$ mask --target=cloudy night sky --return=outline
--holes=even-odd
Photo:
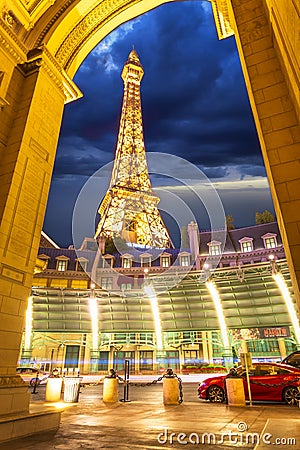
[[[120,74],[123,66],[133,45],[138,53],[145,72],[141,87],[145,145],[147,152],[162,152],[181,157],[192,163],[210,179],[220,196],[226,214],[233,214],[236,228],[255,224],[255,212],[273,208],[260,149],[238,56],[234,36],[219,42],[209,2],[188,1],[163,5],[123,25],[114,31],[94,49],[81,66],[74,80],[84,94],[83,98],[66,106],[63,121],[44,226],[44,231],[61,246],[72,245],[72,214],[76,200],[83,186],[93,173],[114,159],[123,94],[123,84]],[[209,225],[201,216],[197,218],[200,229],[208,229]],[[154,187],[159,186],[159,180],[153,180]],[[95,203],[100,204],[101,197]]]

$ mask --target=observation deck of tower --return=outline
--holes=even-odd
[[[98,241],[108,238],[121,237],[127,242],[147,247],[163,248],[170,247],[171,241],[157,206],[160,199],[152,190],[148,169],[143,133],[143,129],[140,86],[144,71],[136,52],[134,48],[130,53],[121,73],[124,85],[123,103],[114,163],[109,189],[103,199],[98,210],[100,217],[95,236]]]

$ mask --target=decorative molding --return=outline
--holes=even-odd
[[[25,272],[22,271],[10,266],[6,265],[3,264],[1,268],[1,276],[4,278],[12,280],[15,282],[22,284],[24,284],[25,276]]]
[[[72,29],[59,48],[56,53],[55,56],[57,60],[66,71],[68,69],[86,41],[110,20],[131,6],[139,2],[139,0],[104,0],[95,7],[74,27]]]
[[[231,18],[229,13],[230,9],[230,0],[210,0],[212,7],[215,22],[219,39],[224,39],[233,35],[234,35],[234,29]]]
[[[84,281],[88,281],[89,279],[89,275],[84,271],[75,271],[71,270],[59,271],[55,269],[50,269],[46,268],[43,272],[43,273],[33,277],[35,278],[33,279],[42,278],[53,278],[72,279],[83,279]]]
[[[33,14],[32,13],[40,4],[44,2],[44,0],[35,0],[30,4],[28,5],[27,9],[29,13],[29,14]],[[49,2],[50,6],[54,4],[55,0],[53,0]],[[31,2],[26,2],[29,3]]]
[[[11,13],[7,11],[3,11],[3,12],[2,16],[4,21],[8,27],[12,29],[14,25],[15,21],[15,20]]]
[[[25,381],[19,376],[18,375],[10,376],[4,375],[6,376],[0,375],[0,389],[9,386],[11,387],[16,386],[20,386],[22,387],[26,385]]]
[[[23,63],[26,59],[27,48],[20,42],[7,24],[3,20],[0,24],[0,44],[5,47],[8,51],[13,57],[17,63]]]
[[[25,74],[29,74],[35,70],[37,70],[41,67],[45,70],[57,86],[62,92],[65,98],[65,103],[68,103],[82,97],[82,93],[73,81],[69,77],[64,71],[51,54],[47,48],[44,45],[39,48],[31,50],[28,54],[28,61],[20,65],[21,68]]]
[[[60,8],[52,18],[47,24],[40,34],[35,43],[35,46],[38,47],[43,43],[45,37],[50,29],[55,25],[57,21],[61,16],[73,3],[77,1],[78,0],[67,0],[64,5]]]

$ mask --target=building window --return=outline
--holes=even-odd
[[[161,266],[165,268],[170,266],[170,258],[167,256],[162,256],[161,259]]]
[[[221,253],[221,242],[216,241],[212,241],[207,244],[209,248],[209,254],[212,255],[220,255]]]
[[[78,368],[79,364],[79,360],[80,346],[74,345],[67,345],[66,347],[65,362],[64,366],[67,368]]]
[[[50,257],[46,255],[38,255],[38,259],[42,260],[44,263],[43,270],[47,269],[48,268],[48,264],[50,259]]]
[[[127,269],[131,268],[131,260],[128,258],[123,258],[123,268]]]
[[[152,371],[153,369],[153,351],[140,351],[140,370],[143,371],[143,370],[148,371]]]
[[[122,283],[121,285],[121,289],[124,290],[131,290],[132,288],[132,284],[130,283]]]
[[[185,266],[183,267],[189,266],[190,262],[189,260],[189,256],[181,256],[180,261],[181,266]]]
[[[57,263],[57,271],[65,271],[67,268],[67,261],[65,260],[58,260]]]
[[[130,363],[129,365],[130,369],[130,372],[134,372],[135,368],[135,352],[133,351],[117,351],[115,352],[114,353],[114,366],[115,370],[122,372],[124,371],[124,363],[125,359],[129,359]]]
[[[278,246],[277,242],[276,235],[271,233],[268,233],[263,236],[262,235],[263,242],[264,240],[264,245],[266,249],[276,248]]]
[[[218,244],[214,244],[216,245],[211,245],[209,248],[209,254],[212,255],[220,255],[221,251],[220,250],[220,245]]]
[[[113,258],[111,257],[104,257],[104,261],[103,262],[104,268],[107,268],[107,266],[111,268],[112,266],[113,268]]]
[[[183,351],[184,357],[184,362],[185,364],[189,363],[193,363],[197,361],[198,361],[198,351],[196,350],[185,350]]]
[[[265,248],[274,248],[278,245],[276,245],[276,241],[275,237],[269,237],[271,238],[266,238],[265,241]]]
[[[87,261],[85,260],[77,260],[76,263],[76,271],[86,272],[87,266]]]
[[[249,252],[253,250],[253,248],[252,241],[246,241],[241,243],[242,247],[242,251],[245,252]]]
[[[110,290],[112,289],[113,281],[112,277],[105,277],[101,278],[101,287],[106,290]]]
[[[141,266],[144,267],[150,267],[151,265],[151,258],[149,257],[142,257],[141,262]]]

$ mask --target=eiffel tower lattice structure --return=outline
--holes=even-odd
[[[115,159],[109,188],[98,210],[100,217],[95,236],[98,241],[108,238],[121,237],[127,242],[147,247],[163,248],[170,247],[171,241],[157,206],[160,199],[152,190],[147,164],[143,133],[140,85],[144,72],[136,51],[132,49],[121,73],[124,84],[124,94]]]

